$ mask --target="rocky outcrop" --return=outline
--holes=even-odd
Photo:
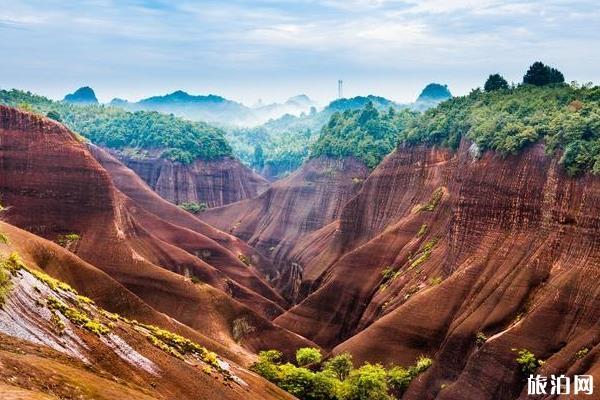
[[[159,198],[146,187],[131,186],[146,203],[138,203],[116,188],[110,175],[75,136],[60,124],[38,116],[6,107],[0,107],[0,191],[7,221],[45,238],[62,243],[84,260],[105,272],[151,307],[241,353],[257,350],[279,341],[291,352],[307,341],[272,324],[269,320],[283,311],[287,302],[261,277],[263,259],[253,250],[233,237],[209,227],[177,207]],[[234,334],[234,327],[239,320],[266,335]]]
[[[463,141],[458,151],[427,147],[399,148],[381,163],[329,223],[298,237],[286,256],[303,266],[299,286],[307,289],[306,298],[274,321],[336,353],[350,351],[358,363],[365,361],[411,365],[420,354],[434,358],[434,367],[409,387],[403,399],[503,399],[526,398],[523,375],[514,349],[526,349],[547,362],[539,369],[541,374],[598,374],[600,367],[600,291],[595,283],[600,277],[600,179],[592,176],[569,178],[555,158],[546,155],[542,145],[533,145],[518,155],[505,157],[489,152],[474,160],[468,150],[470,143]],[[237,226],[231,231],[252,241],[261,233],[269,214],[257,219],[249,207],[246,214],[228,214],[228,208],[214,210],[221,224],[242,222],[243,232]],[[286,203],[272,199],[268,204],[273,216],[287,207]]]
[[[203,203],[210,207],[218,207],[257,196],[267,188],[268,182],[236,159],[228,158],[207,161],[197,160],[188,165],[158,157],[132,157],[123,152],[112,151],[113,155],[117,157],[121,162],[134,171],[155,191],[163,198],[173,203],[178,204],[189,202]]]
[[[295,300],[300,294],[300,283],[303,279],[303,266],[289,256],[299,242],[307,235],[323,227],[338,218],[346,202],[360,189],[362,182],[368,174],[368,168],[361,162],[353,158],[341,159],[318,158],[309,161],[302,168],[283,180],[275,182],[266,192],[255,198],[204,212],[199,217],[210,224],[241,238],[273,261],[277,272],[269,277],[281,289],[288,298]]]

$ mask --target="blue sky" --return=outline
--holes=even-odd
[[[181,89],[197,94],[215,93],[249,104],[261,98],[265,101],[280,101],[303,92],[324,104],[336,96],[337,78],[344,79],[345,96],[377,94],[399,101],[412,101],[427,82],[447,83],[454,94],[463,94],[482,84],[489,73],[500,72],[510,81],[519,81],[528,65],[538,59],[561,69],[568,80],[600,82],[600,8],[595,1],[398,0],[200,1],[126,0],[82,0],[76,1],[0,0],[0,88],[24,88],[56,99],[82,85],[91,85],[103,102],[115,97],[134,99]]]

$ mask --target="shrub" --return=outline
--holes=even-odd
[[[433,192],[431,197],[427,204],[420,206],[419,211],[425,211],[430,212],[434,211],[441,200],[443,196],[444,192],[442,187],[438,188]]]
[[[63,247],[67,247],[71,244],[76,242],[80,240],[80,235],[79,235],[75,233],[68,233],[63,235],[59,235],[56,240],[56,241],[59,245]]]
[[[312,348],[306,347],[308,348],[301,348],[297,350],[296,355],[296,361],[299,366],[306,366],[310,364],[314,364],[320,362],[322,358],[322,354],[318,348]]]
[[[440,276],[432,278],[429,280],[429,284],[432,286],[435,286],[440,284],[443,280],[442,277],[438,277]]]
[[[517,353],[516,362],[520,367],[520,370],[526,375],[532,374],[536,372],[539,366],[543,365],[544,362],[542,360],[538,360],[532,352],[526,349],[513,349],[513,351]]]
[[[11,280],[11,276],[10,272],[1,266],[0,267],[0,309],[3,306],[9,293],[12,286]]]
[[[278,384],[279,380],[279,370],[278,365],[282,357],[282,353],[276,350],[268,350],[259,352],[258,361],[251,365],[250,369],[268,380],[274,383]]]
[[[247,266],[250,266],[251,264],[251,259],[247,256],[243,254],[239,254],[241,255],[238,255],[238,259],[244,264]]]
[[[589,353],[589,349],[586,347],[584,348],[583,348],[578,351],[577,351],[575,355],[577,359],[581,359],[583,358]]]
[[[482,332],[477,332],[476,337],[476,342],[477,346],[482,346],[488,339],[486,335]]]
[[[0,243],[3,244],[8,245],[9,243],[8,237],[5,234],[1,233],[0,234]]]
[[[206,203],[188,202],[186,202],[179,205],[180,208],[193,214],[197,214],[206,210],[208,207]]]
[[[367,363],[358,369],[351,372],[347,380],[344,390],[344,400],[390,400],[391,397],[388,393],[387,373],[381,364],[373,364]]]
[[[93,333],[94,333],[99,336],[107,334],[110,332],[110,329],[101,323],[97,321],[93,320],[90,320],[83,325],[83,329],[84,328]]]

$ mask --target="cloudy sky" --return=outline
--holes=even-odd
[[[261,98],[265,101],[280,101],[302,92],[324,103],[336,96],[338,79],[344,79],[345,96],[377,94],[399,101],[412,101],[427,82],[447,83],[454,94],[463,94],[482,84],[489,73],[500,72],[510,81],[519,81],[528,65],[538,59],[561,69],[568,80],[600,82],[600,9],[596,1],[418,0],[256,0],[177,1],[149,0],[78,0],[74,1],[0,0],[0,88],[19,88],[58,98],[82,85],[91,85],[102,102],[117,97],[132,99],[183,89],[195,94],[215,93],[249,104]]]

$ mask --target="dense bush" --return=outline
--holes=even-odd
[[[197,214],[201,212],[206,210],[208,207],[206,203],[188,202],[186,202],[179,205],[180,208],[193,214]]]
[[[372,103],[368,103],[362,110],[350,110],[334,114],[322,130],[319,138],[311,149],[311,157],[323,156],[340,157],[353,156],[362,161],[370,168],[377,166],[381,160],[395,148],[398,142],[399,133],[419,114],[406,109],[402,110],[395,110],[390,108],[388,112],[379,112]]]
[[[154,150],[161,150],[162,157],[185,163],[190,163],[197,159],[209,160],[231,155],[232,151],[226,140],[222,131],[201,122],[190,122],[174,116],[152,112],[139,111],[133,113],[116,108],[100,105],[74,105],[63,102],[57,102],[26,92],[15,90],[0,90],[0,104],[19,107],[26,110],[40,113],[61,122],[74,131],[79,133],[97,144],[116,149],[131,148]]]
[[[353,368],[351,356],[347,352],[331,358],[320,365],[321,354],[318,349],[308,348],[298,349],[297,356],[297,364],[287,363],[282,363],[282,353],[272,350],[260,352],[258,361],[252,365],[251,369],[288,392],[302,400],[390,400],[402,394],[412,380],[430,366],[432,362],[429,358],[420,357],[416,364],[408,368],[394,367],[386,370],[382,365],[366,363],[357,369]]]
[[[437,144],[448,147],[457,148],[462,136],[467,137],[475,143],[480,151],[494,150],[504,154],[516,153],[525,146],[543,139],[548,153],[563,152],[561,162],[569,174],[573,175],[588,171],[600,174],[600,87],[569,85],[562,84],[545,86],[524,85],[487,93],[477,90],[466,96],[453,98],[426,112],[421,116],[409,122],[408,127],[400,134],[400,141],[407,144]]]

